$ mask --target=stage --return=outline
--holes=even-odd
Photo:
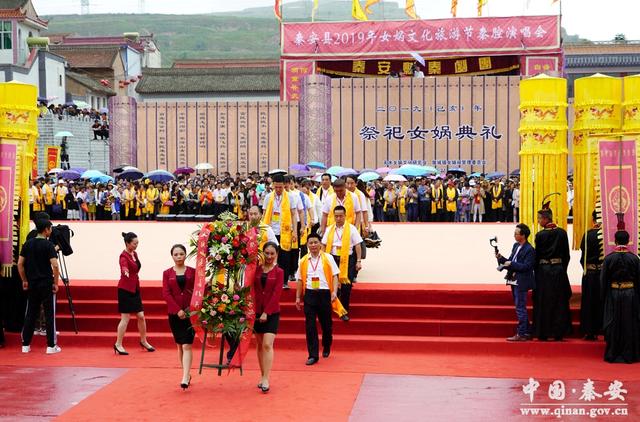
[[[30,354],[20,354],[19,334],[8,333],[6,349],[1,349],[0,380],[11,387],[0,390],[1,420],[40,421],[132,420],[153,421],[202,418],[207,412],[240,421],[321,421],[446,420],[461,421],[529,420],[532,407],[544,409],[552,415],[571,407],[585,413],[597,407],[601,413],[626,412],[631,416],[640,414],[637,397],[640,386],[640,365],[611,365],[602,361],[604,343],[579,340],[577,334],[562,342],[507,342],[503,339],[514,332],[515,316],[511,295],[497,270],[488,239],[497,235],[503,253],[510,251],[514,224],[374,224],[383,241],[381,249],[371,250],[352,293],[351,321],[347,324],[334,318],[334,343],[330,357],[311,367],[305,367],[304,313],[294,310],[294,290],[284,291],[270,392],[264,396],[255,386],[260,376],[253,346],[244,365],[244,376],[235,371],[218,377],[215,371],[205,369],[201,376],[194,369],[192,387],[184,393],[178,387],[180,372],[161,294],[160,273],[171,264],[169,249],[176,242],[186,243],[198,224],[141,222],[97,223],[69,223],[75,233],[73,240],[74,253],[67,261],[80,333],[74,335],[65,293],[59,293],[57,321],[63,352],[52,356],[44,355],[45,338],[35,336]],[[118,318],[116,303],[117,260],[122,248],[121,231],[135,231],[140,239],[139,253],[142,264],[142,294],[150,341],[158,350],[154,353],[143,352],[137,345],[135,322],[131,321],[124,343],[130,356],[114,356],[112,348]],[[587,404],[577,399],[588,377],[601,395],[614,380],[621,380],[628,391],[625,401],[609,402],[606,397]],[[553,380],[563,380],[568,387],[566,399],[550,403],[546,393]],[[521,389],[532,377],[541,384],[532,403]],[[576,333],[581,289],[573,285],[572,316]],[[570,268],[572,284],[580,283],[578,254],[574,252]],[[197,368],[201,344],[195,340],[193,368]],[[216,358],[217,348],[207,351],[207,362]],[[30,402],[34,394],[42,399],[35,406]],[[34,386],[24,381],[27,376],[37,380]],[[561,416],[566,420],[584,420],[579,417]]]

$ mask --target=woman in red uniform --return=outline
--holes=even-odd
[[[153,352],[156,350],[147,341],[146,325],[140,293],[140,284],[138,275],[141,265],[136,252],[138,244],[138,239],[136,234],[131,232],[122,234],[125,244],[125,249],[121,254],[119,258],[120,274],[120,279],[118,285],[118,310],[121,315],[121,319],[118,325],[117,332],[117,339],[114,345],[114,352],[120,355],[128,355],[122,344],[124,337],[130,318],[130,313],[135,313],[137,318],[138,328],[140,336],[140,346],[149,352]]]
[[[278,247],[274,242],[267,242],[263,248],[265,258],[264,262],[257,270],[254,282],[255,294],[255,306],[256,320],[254,326],[257,343],[257,353],[261,374],[261,379],[258,387],[266,394],[269,390],[269,375],[271,370],[274,354],[273,345],[278,328],[280,311],[280,299],[284,283],[284,271],[277,265]]]
[[[180,386],[184,389],[189,388],[191,377],[189,373],[192,362],[192,346],[195,333],[190,321],[188,312],[195,283],[195,269],[185,265],[186,249],[182,244],[176,244],[171,249],[171,255],[175,265],[163,272],[163,297],[167,304],[169,323],[174,339],[177,345],[179,358],[183,372]]]

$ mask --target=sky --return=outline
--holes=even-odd
[[[640,26],[637,22],[640,9],[640,3],[635,0],[569,0],[559,1],[552,5],[552,0],[488,0],[484,15],[492,16],[557,14],[562,7],[562,26],[566,28],[569,34],[576,34],[592,40],[612,40],[617,33],[625,33],[627,40],[640,40]],[[273,6],[275,0],[182,0],[178,2],[171,0],[90,0],[90,13],[138,13],[143,3],[145,13],[184,14],[191,14],[236,11],[251,7],[264,6]],[[37,12],[41,15],[66,14],[78,14],[80,10],[80,0],[32,0]],[[441,18],[450,17],[451,0],[415,0],[418,15],[423,19]],[[476,0],[458,0],[458,17],[474,16],[476,12]],[[282,0],[284,4],[297,0]],[[320,9],[324,0],[319,0]],[[363,6],[366,0],[361,0]],[[403,5],[405,0],[399,0]]]

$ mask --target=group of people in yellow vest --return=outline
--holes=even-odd
[[[320,323],[322,330],[323,357],[329,357],[332,340],[331,311],[335,312],[345,322],[350,320],[349,313],[352,286],[360,270],[365,249],[362,235],[366,236],[371,229],[369,218],[371,213],[369,201],[365,194],[356,188],[357,180],[355,175],[337,179],[332,183],[330,174],[322,175],[322,184],[314,193],[312,181],[303,182],[299,190],[295,189],[294,177],[277,174],[273,176],[273,191],[265,195],[262,208],[264,212],[261,222],[261,244],[265,243],[271,231],[279,244],[278,264],[285,272],[285,289],[291,280],[296,280],[296,306],[300,311],[304,308],[308,354],[307,365],[315,364],[319,357],[319,348],[316,318]]]

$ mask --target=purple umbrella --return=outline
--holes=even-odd
[[[376,170],[374,169],[369,168],[365,168],[363,169],[358,173],[361,174],[362,174],[370,172],[376,172]]]
[[[195,170],[193,168],[189,167],[180,167],[174,171],[174,174],[179,175],[189,174],[194,173]]]
[[[294,165],[290,166],[290,171],[294,172],[298,172],[309,171],[309,167],[307,165],[303,164],[292,164]]]
[[[78,167],[73,167],[75,168],[71,168],[70,171],[74,171],[77,172],[81,174],[88,170],[86,169],[88,168]]]
[[[71,180],[76,180],[80,178],[81,177],[81,173],[77,171],[73,170],[67,170],[62,172],[58,173],[58,178],[62,179]]]
[[[389,173],[392,169],[387,167],[382,167],[375,170],[375,172],[379,174],[385,174]]]
[[[351,168],[345,168],[337,173],[337,176],[342,177],[344,177],[350,175],[354,175],[358,174],[358,172]]]

